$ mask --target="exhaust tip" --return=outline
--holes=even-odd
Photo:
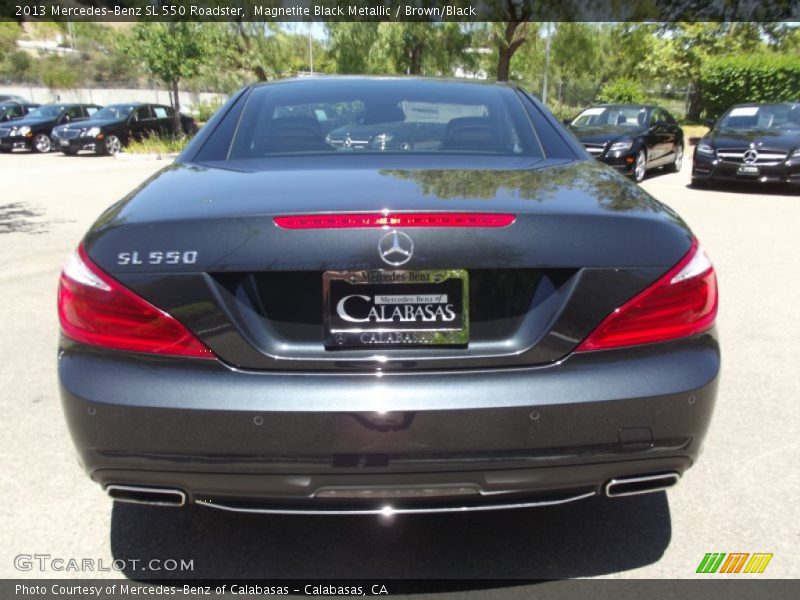
[[[636,495],[656,492],[665,490],[674,486],[680,480],[680,474],[676,472],[671,472],[667,473],[611,479],[605,486],[605,493],[607,497],[619,497]]]
[[[186,495],[183,491],[176,489],[143,487],[139,486],[119,485],[109,485],[105,488],[107,493],[113,500],[126,503],[164,506],[179,507],[186,505]]]

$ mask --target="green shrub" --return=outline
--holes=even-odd
[[[180,153],[191,138],[183,137],[161,136],[154,134],[137,141],[131,141],[125,148],[125,153],[138,154],[155,154],[162,155]]]
[[[193,110],[196,120],[201,123],[207,122],[220,107],[224,104],[224,100],[215,98],[207,101],[200,101],[193,106]]]
[[[559,121],[574,118],[587,107],[579,106],[575,106],[564,104],[555,104],[557,105],[547,107]]]
[[[637,104],[646,102],[646,94],[642,85],[637,81],[627,78],[622,78],[605,84],[602,88],[598,98],[600,102],[609,103],[626,103]]]
[[[734,55],[710,59],[705,65],[701,74],[703,103],[708,117],[717,118],[733,104],[748,102],[790,101],[800,99],[800,60],[795,56],[772,54]]]

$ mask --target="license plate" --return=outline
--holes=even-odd
[[[69,145],[69,141],[65,139],[61,139],[60,141],[60,145],[63,146],[67,146]]]
[[[391,270],[366,270],[362,271],[328,271],[323,274],[325,345],[331,348],[359,347],[465,345],[469,339],[468,274],[467,270],[425,270],[413,271]]]
[[[758,166],[748,165],[743,165],[738,168],[738,174],[742,175],[751,176],[759,176],[760,171]]]

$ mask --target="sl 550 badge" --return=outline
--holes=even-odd
[[[197,263],[198,252],[194,250],[184,251],[174,251],[152,251],[140,254],[138,251],[122,252],[118,254],[117,261],[117,265],[176,265],[180,264],[187,265],[191,265]]]

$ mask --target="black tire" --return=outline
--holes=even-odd
[[[78,154],[78,150],[77,149],[69,148],[62,148],[61,151],[64,155],[70,156],[74,156]]]
[[[691,188],[702,189],[706,189],[710,186],[708,180],[702,179],[692,178],[691,183]]]
[[[684,148],[682,144],[676,146],[675,151],[675,160],[670,164],[665,166],[665,169],[667,172],[674,173],[680,172],[683,160],[684,152]]]
[[[12,149],[8,148],[0,148],[0,153],[11,153],[12,151]]]

